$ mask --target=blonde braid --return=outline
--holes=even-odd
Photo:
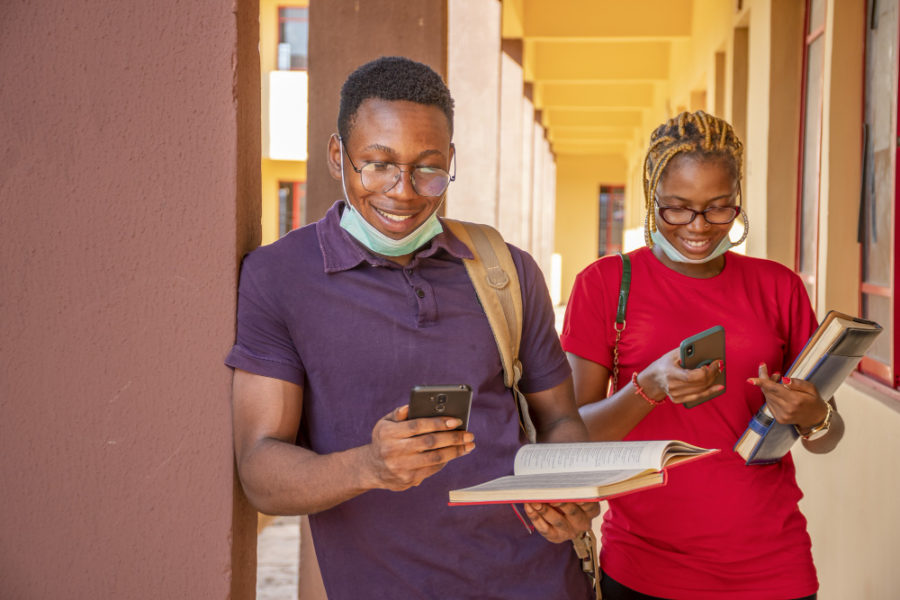
[[[738,188],[739,202],[741,193],[740,184],[742,173],[743,145],[731,126],[725,121],[701,111],[691,112],[683,112],[656,128],[651,135],[649,147],[644,161],[643,182],[645,201],[644,235],[646,246],[653,247],[651,233],[657,230],[655,218],[654,201],[655,190],[669,162],[678,154],[695,155],[705,158],[722,158],[732,167]]]

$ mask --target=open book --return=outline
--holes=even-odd
[[[813,334],[786,374],[787,377],[807,380],[814,383],[821,397],[827,401],[855,368],[882,329],[877,323],[857,318],[835,311],[830,311]],[[778,423],[765,403],[750,422],[747,428],[734,446],[734,450],[749,464],[769,464],[778,461],[788,452],[799,437],[794,425]]]
[[[675,440],[635,441],[527,444],[518,450],[513,467],[514,475],[501,477],[478,485],[449,492],[449,504],[515,503],[534,501],[589,501],[665,484],[667,467],[716,452]]]

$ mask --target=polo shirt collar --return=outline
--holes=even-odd
[[[316,229],[320,250],[322,254],[324,271],[330,273],[348,270],[366,262],[373,266],[398,266],[394,262],[373,253],[361,245],[346,231],[340,225],[341,216],[345,206],[345,200],[337,200],[321,220],[316,223]],[[420,259],[429,257],[441,251],[445,251],[457,259],[472,259],[473,255],[467,246],[454,235],[448,228],[444,226],[444,231],[431,240],[430,244],[415,253],[412,264]]]

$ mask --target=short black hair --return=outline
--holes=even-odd
[[[440,76],[429,66],[404,57],[394,56],[385,56],[362,65],[350,74],[341,89],[340,106],[337,123],[339,135],[346,140],[349,136],[357,111],[365,99],[376,98],[391,101],[407,101],[439,107],[447,118],[451,137],[453,132],[454,102],[446,85]]]

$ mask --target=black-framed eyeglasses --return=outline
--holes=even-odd
[[[658,196],[655,200],[660,218],[667,223],[671,225],[686,225],[691,223],[698,215],[702,215],[706,222],[714,225],[727,224],[731,223],[740,215],[742,210],[740,206],[711,206],[701,211],[697,211],[693,209],[685,207],[660,206]]]
[[[381,161],[366,162],[358,169],[354,163],[342,141],[339,139],[342,148],[351,164],[352,169],[361,176],[362,185],[368,191],[375,193],[384,193],[394,188],[399,181],[404,171],[409,172],[412,186],[414,190],[418,195],[426,197],[437,197],[442,195],[446,190],[451,182],[455,180],[455,153],[453,159],[453,175],[438,167]],[[409,167],[403,170],[401,166]]]

